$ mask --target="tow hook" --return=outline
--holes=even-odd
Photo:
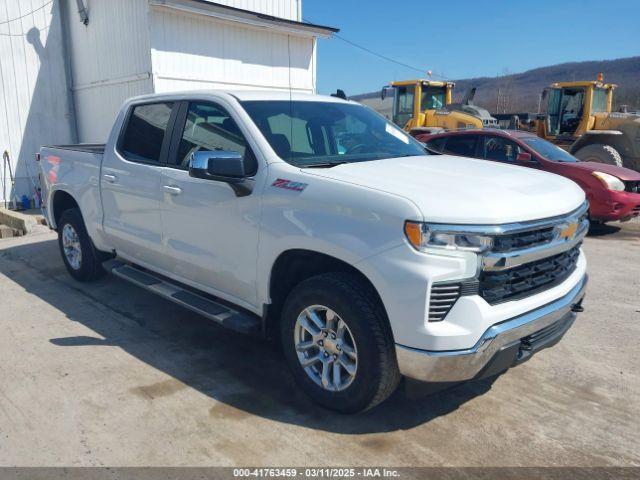
[[[579,313],[584,312],[584,307],[582,307],[581,302],[580,302],[573,305],[572,304],[571,310],[572,312]]]

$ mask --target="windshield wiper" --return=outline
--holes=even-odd
[[[334,162],[331,162],[312,164],[301,166],[301,168],[331,168],[338,165],[344,164],[350,162],[342,161],[338,161]]]

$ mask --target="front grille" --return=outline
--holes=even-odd
[[[554,232],[554,226],[527,231],[501,235],[495,237],[493,251],[498,252],[510,252],[510,251],[533,247],[547,243],[553,240]]]
[[[461,284],[440,284],[434,283],[431,289],[429,310],[428,317],[429,322],[441,321],[451,309],[461,294]]]
[[[483,271],[480,276],[479,293],[489,304],[494,304],[523,297],[532,295],[562,282],[572,273],[575,268],[579,255],[580,243],[568,251],[543,259],[505,270],[497,271]]]

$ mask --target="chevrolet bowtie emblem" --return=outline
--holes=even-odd
[[[575,221],[571,223],[559,226],[558,238],[560,239],[569,240],[573,238],[577,230],[578,225]]]

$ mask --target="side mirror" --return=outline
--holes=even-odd
[[[238,152],[234,151],[216,150],[212,151],[199,151],[192,154],[189,165],[189,173],[191,177],[228,182],[242,180],[245,176],[243,156]]]
[[[516,158],[516,161],[519,162],[527,163],[532,161],[532,157],[530,153],[526,152],[519,152]]]
[[[191,156],[189,164],[189,174],[191,177],[228,183],[235,192],[237,196],[245,196],[251,193],[252,189],[252,182],[248,180],[245,170],[245,164],[243,156],[238,151],[214,150],[212,151],[202,151],[194,152]]]
[[[383,86],[381,90],[380,98],[383,100],[387,97],[387,94],[388,90],[392,89],[394,87],[388,86]]]

